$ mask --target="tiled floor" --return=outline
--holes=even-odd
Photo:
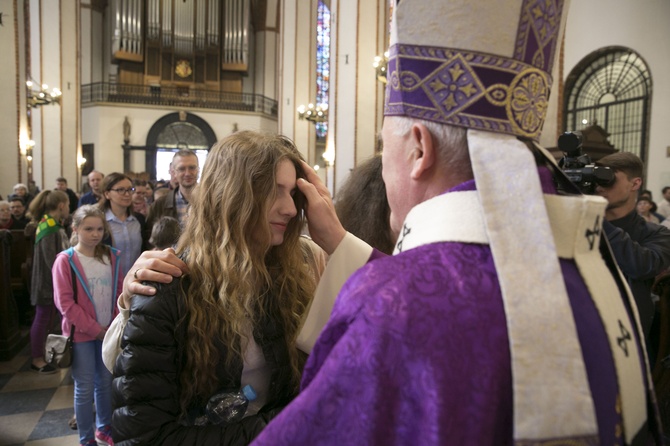
[[[30,371],[31,358],[27,347],[10,361],[0,362],[0,446],[17,445],[44,446],[75,446],[79,444],[79,438],[76,431],[69,429],[68,422],[73,414],[73,402],[74,386],[69,369],[63,369],[55,374],[42,376]]]

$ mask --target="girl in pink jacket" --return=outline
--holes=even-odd
[[[102,344],[106,331],[117,312],[116,297],[122,288],[123,277],[120,272],[119,251],[100,242],[110,233],[103,212],[94,206],[86,205],[78,208],[73,217],[73,234],[71,242],[74,247],[58,254],[52,269],[55,303],[62,315],[62,332],[69,335],[71,326],[75,326],[74,333],[72,375],[75,385],[75,411],[81,445],[96,445],[96,438],[112,446],[111,421],[112,412],[111,391],[112,376],[102,362]],[[96,418],[94,425],[92,405],[95,396]]]

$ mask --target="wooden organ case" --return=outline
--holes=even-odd
[[[118,82],[122,84],[145,85],[159,90],[161,86],[177,88],[181,96],[193,96],[200,92],[242,92],[242,76],[249,70],[249,55],[251,24],[251,0],[109,0],[108,5],[113,60],[119,65]]]

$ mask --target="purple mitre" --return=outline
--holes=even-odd
[[[551,81],[551,71],[559,41],[564,0],[520,0],[508,2],[488,2],[489,22],[494,24],[498,13],[497,8],[503,8],[509,17],[509,8],[518,8],[516,36],[504,52],[484,42],[473,41],[471,35],[448,35],[449,47],[436,46],[435,28],[426,32],[425,45],[417,35],[392,35],[392,45],[389,52],[388,77],[384,114],[388,116],[407,116],[457,126],[538,139],[547,112]],[[465,1],[460,7],[444,12],[440,17],[448,16],[437,30],[447,35],[466,17],[463,11],[471,6]],[[495,38],[495,33],[509,34],[510,28],[507,23],[505,29],[491,28],[488,39]],[[405,20],[416,20],[416,11],[407,11]],[[402,28],[401,2],[398,8],[398,28]],[[405,0],[409,10],[414,2]]]

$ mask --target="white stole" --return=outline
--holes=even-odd
[[[517,443],[540,443],[544,440],[566,438],[595,438],[598,432],[596,417],[581,350],[558,258],[574,259],[599,311],[606,330],[617,372],[626,440],[630,442],[646,421],[646,394],[640,357],[646,357],[635,342],[634,331],[640,333],[637,314],[633,303],[635,321],[631,323],[614,279],[604,263],[598,249],[606,201],[600,197],[543,195],[533,157],[527,147],[515,138],[469,130],[468,138],[478,191],[447,193],[415,206],[407,216],[396,249],[404,251],[427,243],[450,242],[490,244],[502,292],[509,334],[514,390],[514,436]]]

